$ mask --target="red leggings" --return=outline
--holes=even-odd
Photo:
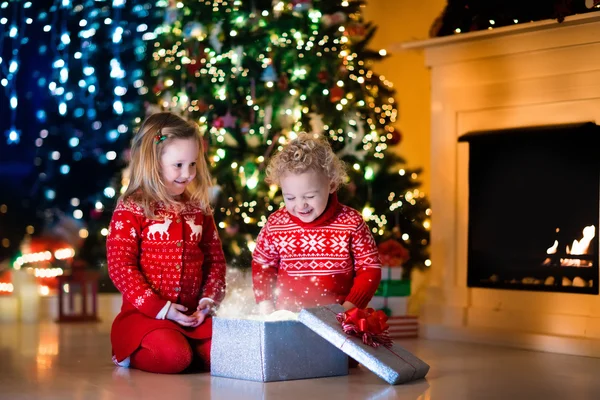
[[[210,370],[210,355],[211,339],[200,340],[187,338],[184,334],[172,329],[157,329],[147,334],[142,341],[140,346],[130,357],[131,363],[131,367],[148,372],[170,374],[179,373],[191,366],[206,371]]]

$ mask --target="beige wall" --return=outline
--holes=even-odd
[[[400,47],[400,43],[416,40],[427,39],[429,29],[432,23],[440,14],[446,4],[446,0],[369,0],[364,10],[365,20],[373,22],[378,28],[370,47],[374,49],[386,49],[391,56],[374,66],[374,70],[391,81],[397,91],[396,99],[399,104],[399,117],[396,127],[402,132],[403,140],[396,148],[399,154],[406,159],[408,167],[423,167],[423,189],[429,194],[430,174],[430,94],[429,71],[425,66],[423,51],[403,51]]]

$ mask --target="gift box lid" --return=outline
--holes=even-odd
[[[346,334],[343,330],[341,324],[336,318],[338,314],[344,311],[343,307],[339,303],[320,307],[303,309],[297,319],[313,331],[380,377],[390,384],[400,384],[426,377],[430,366],[408,351],[397,344],[393,344],[390,348],[382,346],[376,348],[366,344],[359,338]]]

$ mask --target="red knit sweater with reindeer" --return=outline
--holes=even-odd
[[[285,209],[281,209],[272,214],[258,236],[252,262],[253,284],[256,301],[273,300],[277,309],[296,311],[303,308],[348,301],[360,308],[365,308],[373,296],[381,280],[381,267],[376,244],[368,228],[359,212],[337,202],[337,196],[332,194],[325,212],[312,223],[305,223],[292,215]]]
[[[117,288],[123,294],[124,302],[130,304],[143,314],[154,319],[168,301],[185,305],[190,310],[195,310],[200,298],[208,297],[218,303],[224,298],[226,265],[221,245],[212,215],[204,214],[199,206],[191,202],[186,202],[182,210],[176,211],[166,208],[159,203],[155,204],[156,220],[146,218],[142,208],[133,201],[119,201],[112,218],[107,239],[107,258],[109,275]]]

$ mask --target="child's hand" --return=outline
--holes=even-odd
[[[207,310],[207,308],[209,310],[204,312],[207,313],[213,314],[214,312],[214,308],[215,304],[214,301],[208,298],[202,298],[199,302],[197,309],[197,311]]]
[[[183,326],[192,327],[196,322],[198,318],[184,314],[185,311],[187,311],[187,307],[179,304],[172,303],[170,306],[168,311],[165,317],[165,319],[171,320]]]
[[[195,327],[196,327],[201,325],[210,314],[211,316],[212,310],[211,312],[212,309],[207,307],[201,310],[194,312],[191,316],[195,318],[195,321],[193,325],[190,326]]]
[[[195,319],[193,327],[197,327],[203,323],[207,316],[214,314],[214,303],[211,299],[203,298],[199,302],[197,309],[192,315]]]
[[[259,303],[258,304],[258,310],[261,315],[265,315],[273,313],[275,309],[273,302],[269,300],[266,300]]]
[[[342,306],[344,309],[344,311],[347,311],[351,309],[356,307],[353,303],[346,301],[342,304]]]

